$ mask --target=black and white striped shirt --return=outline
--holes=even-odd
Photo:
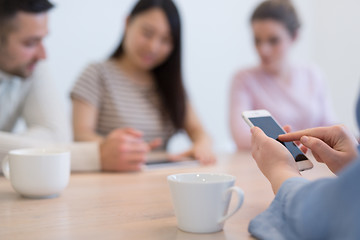
[[[141,85],[130,79],[124,73],[114,61],[110,60],[100,63],[90,64],[84,71],[76,83],[71,93],[72,98],[87,102],[95,107],[98,111],[97,123],[96,130],[98,134],[105,136],[113,130],[118,128],[131,127],[144,132],[144,141],[150,141],[155,138],[161,138],[164,142],[164,147],[174,131],[173,125],[169,119],[163,119],[160,108],[160,98],[157,92],[154,84],[149,86]]]

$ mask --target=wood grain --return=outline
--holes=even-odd
[[[208,240],[217,239],[221,240],[252,239],[247,230],[250,220],[268,207],[274,197],[269,183],[258,169],[254,161],[249,153],[221,154],[215,166],[200,166],[196,164],[179,164],[175,166],[155,167],[136,173],[73,173],[70,180],[70,184],[58,198],[48,199],[26,199],[17,194],[11,187],[10,182],[3,177],[0,177],[0,239],[97,239],[145,239]],[[177,229],[170,193],[166,177],[171,174],[182,173],[185,172],[213,172],[233,174],[237,177],[236,185],[242,188],[245,193],[245,201],[240,211],[227,221],[222,232],[211,234],[190,234]],[[325,166],[314,162],[315,168],[303,173],[306,178],[313,179],[326,176],[333,176]],[[235,206],[236,199],[233,199],[230,208]]]

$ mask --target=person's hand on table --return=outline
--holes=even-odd
[[[169,157],[171,161],[178,161],[187,160],[190,158],[194,158],[194,159],[199,161],[201,165],[208,165],[213,164],[216,162],[216,158],[214,153],[213,153],[211,145],[204,142],[197,142],[199,143],[194,143],[193,147],[190,149],[182,153],[174,155],[170,155],[170,157]]]
[[[146,154],[152,149],[157,147],[162,144],[161,139],[155,139],[149,143],[145,142],[142,138],[143,134],[141,132],[131,128],[126,128],[122,129],[117,129],[111,132],[103,141],[100,145],[100,150],[101,164],[102,170],[107,171],[139,171],[145,163],[146,159]]]
[[[333,173],[337,173],[351,162],[356,158],[358,153],[356,147],[358,144],[355,138],[349,133],[347,129],[343,126],[338,125],[338,126],[316,128],[308,129],[291,133],[284,134],[279,136],[279,140],[284,141],[300,141],[303,145],[311,150],[313,155],[318,162],[322,162],[326,164]]]
[[[301,176],[298,170],[298,168],[294,159],[290,152],[279,142],[267,136],[261,129],[257,127],[251,128],[252,137],[251,142],[252,140],[251,149],[252,155],[256,162],[259,168],[272,185],[274,193],[278,193],[277,192],[283,182],[289,178],[293,177],[297,177]]]

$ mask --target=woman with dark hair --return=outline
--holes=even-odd
[[[231,89],[230,111],[231,131],[234,139],[239,149],[250,149],[250,136],[249,128],[242,119],[241,115],[244,110],[265,109],[270,111],[275,118],[283,125],[291,125],[294,130],[297,130],[314,127],[331,125],[334,121],[333,111],[330,106],[328,98],[326,94],[324,80],[320,72],[316,68],[292,63],[289,59],[290,52],[297,39],[300,26],[300,22],[298,16],[294,7],[290,0],[269,0],[263,2],[256,8],[251,17],[251,25],[254,37],[255,46],[261,63],[255,67],[242,70],[235,75]]]
[[[109,60],[101,63],[92,64],[86,69],[78,80],[71,94],[73,105],[73,120],[75,140],[80,141],[100,141],[101,166],[103,170],[126,171],[139,170],[146,161],[146,154],[153,149],[164,150],[170,137],[179,130],[185,129],[193,142],[193,148],[183,154],[168,157],[174,161],[186,157],[193,157],[204,164],[211,163],[215,160],[211,150],[211,142],[187,99],[182,80],[181,67],[181,27],[180,18],[176,7],[171,0],[140,0],[133,9],[127,19],[125,32],[122,41]],[[110,141],[115,142],[113,147],[120,150],[114,157],[109,146]]]

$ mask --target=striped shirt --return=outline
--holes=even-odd
[[[161,138],[165,144],[161,148],[165,148],[167,142],[174,132],[174,128],[169,118],[163,119],[161,111],[161,101],[156,89],[155,84],[147,85],[142,85],[130,79],[113,60],[110,60],[100,63],[91,64],[86,68],[77,81],[71,93],[71,97],[90,104],[95,107],[98,111],[96,130],[97,133],[103,136],[107,135],[113,130],[118,128],[131,127],[144,132],[144,141],[150,141],[155,138]]]

